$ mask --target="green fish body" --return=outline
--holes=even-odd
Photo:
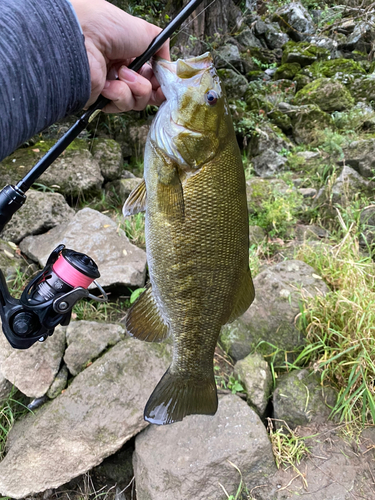
[[[158,111],[150,130],[145,153],[145,181],[130,196],[124,206],[124,214],[128,215],[146,209],[146,247],[150,278],[150,285],[130,309],[126,321],[127,330],[132,335],[145,341],[161,341],[169,335],[173,336],[173,357],[172,364],[151,395],[145,409],[145,419],[151,423],[166,424],[181,420],[188,414],[215,414],[217,407],[217,395],[213,367],[214,351],[222,325],[232,321],[246,310],[254,299],[254,290],[249,267],[248,247],[249,243],[247,206],[243,165],[224,91],[212,62],[211,54],[207,53],[199,57],[171,62],[158,59],[154,64],[154,71],[162,87],[166,100]]]

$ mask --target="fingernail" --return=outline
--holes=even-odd
[[[112,83],[108,80],[107,79],[104,85],[104,89],[107,89],[111,84]]]
[[[125,80],[129,82],[134,82],[136,81],[138,77],[137,73],[131,70],[125,66],[122,66],[119,71],[119,74],[120,78]]]

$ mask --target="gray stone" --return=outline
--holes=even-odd
[[[309,39],[309,36],[315,34],[315,29],[313,21],[308,11],[304,8],[302,4],[298,2],[291,2],[282,7],[275,12],[274,18],[286,31],[293,40],[299,41]]]
[[[7,400],[10,395],[12,391],[13,386],[11,382],[10,382],[3,376],[1,372],[0,373],[0,406],[3,401]]]
[[[12,281],[17,280],[21,272],[23,274],[30,272],[31,268],[20,254],[18,247],[13,243],[4,241],[0,239],[0,268],[6,280],[9,287],[12,285]]]
[[[38,180],[38,183],[54,190],[68,196],[79,196],[83,194],[100,194],[101,187],[103,180],[98,163],[93,157],[88,148],[88,142],[77,138],[51,165],[42,175]],[[16,184],[43,156],[55,143],[55,141],[41,141],[34,146],[27,148],[20,148],[0,163],[0,177],[4,184]]]
[[[29,235],[39,234],[43,233],[56,226],[72,219],[75,213],[73,209],[67,204],[63,196],[58,193],[42,192],[31,190],[27,192],[27,198],[26,202],[21,208],[11,219],[1,234],[1,237],[6,240],[11,241],[18,244],[22,239]]]
[[[240,53],[238,47],[235,45],[229,43],[224,46],[215,52],[214,60],[216,68],[222,68],[233,69],[233,67],[241,71],[242,67],[242,62]]]
[[[332,208],[336,204],[345,207],[361,193],[371,197],[375,189],[375,183],[365,179],[352,168],[345,165],[340,174],[331,186],[325,186],[319,190],[314,200],[314,206],[321,206],[329,212],[336,215],[336,211]]]
[[[369,103],[375,100],[375,74],[373,74],[362,76],[364,75],[357,75],[349,81],[348,86],[351,94],[355,101],[365,101]]]
[[[228,395],[219,399],[219,407],[215,416],[192,415],[171,426],[151,426],[137,437],[133,462],[138,500],[222,500],[227,498],[220,484],[225,488],[229,495],[235,495],[241,478],[236,468],[241,471],[243,483],[251,488],[264,483],[275,470],[274,461],[269,440],[265,429],[259,417],[246,403],[236,396]],[[154,458],[157,449],[157,459]]]
[[[88,471],[121,448],[125,442],[145,428],[147,424],[143,419],[144,406],[153,389],[167,368],[169,360],[164,346],[142,342],[132,339],[126,339],[118,344],[76,377],[62,394],[15,425],[8,436],[8,453],[0,465],[0,493],[17,499],[57,487]]]
[[[53,399],[60,395],[62,391],[66,388],[67,384],[68,376],[68,370],[66,365],[64,364],[57,374],[47,393],[48,398]]]
[[[108,183],[105,186],[105,190],[110,196],[113,194],[123,202],[127,199],[131,192],[142,182],[141,178],[136,177],[132,177],[119,179]]]
[[[277,23],[266,23],[266,29],[264,35],[265,40],[268,48],[272,50],[277,49],[281,49],[283,45],[289,41],[289,36],[281,30]]]
[[[250,225],[249,228],[249,235],[250,245],[256,244],[257,245],[264,241],[266,237],[266,233],[264,229],[258,226],[254,226]]]
[[[112,139],[102,138],[93,140],[93,156],[98,162],[101,173],[105,181],[110,181],[120,178],[123,164],[121,145]]]
[[[146,266],[146,255],[144,251],[131,244],[122,230],[118,228],[118,224],[105,215],[89,208],[85,208],[78,212],[70,222],[56,227],[44,235],[27,237],[21,242],[20,249],[33,260],[38,261],[40,265],[44,266],[51,251],[59,244],[65,244],[67,248],[71,248],[79,252],[87,253],[98,265],[101,276],[98,280],[103,287],[126,286],[134,286],[141,287],[145,284]]]
[[[324,238],[328,238],[329,232],[319,226],[315,225],[309,225],[297,224],[294,231],[294,234],[297,239],[301,241],[310,240],[319,240]]]
[[[375,39],[375,32],[373,23],[375,19],[371,19],[371,22],[362,21],[356,23],[353,31],[348,37],[345,43],[340,46],[343,48],[351,51],[356,50],[362,52],[370,52],[372,45],[372,43]]]
[[[360,240],[360,244],[365,246],[368,245],[373,246],[375,242],[375,205],[371,205],[362,210],[360,217],[361,233]]]
[[[254,280],[255,294],[255,300],[248,310],[239,318],[222,329],[221,342],[233,359],[238,360],[243,359],[254,349],[266,355],[274,354],[277,349],[276,362],[285,362],[285,353],[294,351],[296,347],[304,345],[304,337],[295,324],[295,318],[300,312],[300,305],[306,298],[327,293],[329,289],[322,279],[318,276],[313,268],[301,261],[291,260],[274,265],[257,275]],[[292,359],[294,354],[288,354],[288,359]]]
[[[274,177],[276,173],[278,173],[288,160],[273,150],[267,149],[260,155],[252,158],[253,167],[256,174],[261,177],[266,178],[270,177]]]
[[[124,338],[125,332],[124,328],[118,324],[101,323],[90,321],[75,321],[70,323],[67,328],[66,337],[68,346],[65,352],[64,359],[70,373],[74,376],[83,370],[107,348],[114,345]]]
[[[248,27],[246,27],[241,33],[235,36],[235,38],[243,47],[245,51],[249,48],[263,48],[263,46],[254,33],[253,30]]]
[[[346,165],[357,171],[362,177],[369,178],[373,178],[375,173],[375,139],[367,139],[350,142],[347,147],[343,148],[344,159],[337,162],[340,165]]]
[[[65,347],[65,332],[63,327],[58,326],[55,330],[54,334],[43,343],[36,342],[33,346],[26,350],[21,350],[15,349],[9,344],[4,335],[0,335],[0,365],[3,376],[19,389],[23,393],[28,397],[38,398],[46,394],[55,377],[58,372]]]
[[[250,138],[249,151],[250,155],[254,157],[262,154],[267,149],[271,150],[279,154],[282,150],[289,150],[291,146],[291,143],[281,131],[281,130],[276,127],[272,128],[271,126],[267,125],[264,125],[257,127],[257,133]]]
[[[227,69],[223,68],[218,70],[218,74],[220,78],[224,85],[226,93],[228,98],[237,99],[243,97],[246,91],[248,86],[248,82],[246,78],[242,75],[236,72],[231,69]]]
[[[300,425],[305,425],[312,422],[319,424],[325,423],[330,415],[332,406],[335,404],[337,396],[335,390],[328,386],[322,386],[318,375],[303,368],[303,370],[295,370],[280,377],[278,380],[276,389],[273,394],[274,418],[280,420],[285,421],[290,428],[294,428]]]
[[[309,199],[309,198],[313,198],[316,196],[317,192],[318,191],[314,188],[299,188],[298,191],[303,197]]]
[[[271,371],[268,364],[260,354],[251,354],[239,361],[237,361],[234,367],[234,376],[240,380],[247,394],[247,401],[250,406],[253,407],[260,417],[263,417],[270,397],[273,385],[273,381]]]

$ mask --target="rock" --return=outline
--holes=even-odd
[[[134,123],[130,124],[127,130],[122,131],[116,136],[116,140],[121,144],[123,155],[125,157],[130,157],[132,156],[141,159],[143,159],[147,139],[149,130],[151,125],[151,119],[145,123],[137,121]]]
[[[216,68],[221,68],[232,69],[233,67],[241,71],[243,67],[240,53],[238,47],[235,45],[228,43],[222,47],[215,52],[214,60]]]
[[[103,476],[107,479],[114,482],[121,487],[120,490],[124,490],[124,488],[130,484],[134,476],[132,461],[132,457],[134,450],[134,444],[126,443],[118,452],[105,459],[101,464],[94,468],[91,472],[94,476],[98,475]],[[120,498],[115,497],[115,500],[121,500],[121,496]],[[122,499],[125,500],[125,495]]]
[[[365,139],[356,141],[350,142],[347,147],[343,148],[344,158],[345,159],[337,161],[339,165],[346,165],[357,171],[362,177],[368,178],[372,178],[374,174],[375,162],[375,139]]]
[[[318,241],[322,239],[328,238],[329,232],[319,226],[313,224],[307,225],[299,224],[295,226],[294,235],[297,239],[301,241],[312,240],[316,240]]]
[[[361,100],[370,103],[375,100],[375,74],[370,74],[372,75],[358,76],[350,80],[349,79],[348,87],[352,96],[355,101]]]
[[[33,415],[28,416],[14,426],[8,437],[8,453],[0,464],[0,493],[15,498],[21,498],[59,486],[84,473],[96,466],[106,457],[114,453],[133,436],[140,432],[147,424],[143,419],[144,406],[153,389],[167,368],[169,360],[164,347],[149,343],[143,343],[133,339],[126,339],[118,344],[76,377],[62,394],[42,407]]]
[[[121,145],[112,139],[102,138],[93,140],[93,156],[98,162],[101,173],[105,181],[111,181],[119,178],[121,175],[123,164]]]
[[[313,21],[310,15],[300,2],[291,2],[282,7],[275,12],[274,18],[293,40],[300,41],[307,39],[316,32]]]
[[[31,189],[27,194],[27,201],[11,219],[1,234],[1,238],[18,244],[22,239],[29,235],[41,234],[62,223],[71,220],[76,212],[67,204],[63,196],[58,193],[39,192]]]
[[[10,395],[12,391],[13,386],[11,382],[10,382],[5,378],[4,377],[0,371],[0,407],[2,403],[2,402],[6,401]]]
[[[334,129],[334,123],[332,117],[323,111],[316,105],[311,104],[309,105],[291,107],[287,114],[290,118],[292,124],[293,136],[297,144],[310,143],[315,137],[316,139],[318,133],[325,129]]]
[[[274,418],[284,421],[292,429],[300,425],[305,425],[312,422],[318,424],[325,423],[328,419],[337,397],[336,392],[330,387],[323,387],[320,382],[320,377],[304,368],[303,370],[294,370],[280,377],[277,382],[277,387],[273,394],[274,414]]]
[[[299,63],[285,63],[278,67],[276,71],[273,76],[274,81],[275,80],[284,79],[293,79],[294,76],[300,71],[301,67]]]
[[[371,106],[365,103],[360,101],[348,112],[335,112],[333,115],[334,122],[336,127],[340,130],[346,130],[349,126],[351,130],[359,130],[361,129],[367,132],[375,132],[375,113]]]
[[[282,179],[266,179],[254,177],[246,182],[246,193],[247,197],[248,209],[250,214],[256,213],[262,210],[264,201],[268,200],[276,191],[281,194],[285,194],[290,188]]]
[[[201,500],[222,500],[227,498],[220,485],[230,494],[235,495],[241,478],[231,462],[241,471],[243,484],[251,488],[264,483],[275,470],[274,461],[269,440],[265,429],[257,414],[243,401],[232,394],[220,398],[218,410],[215,416],[192,415],[171,426],[151,426],[139,435],[136,440],[133,462],[138,500],[184,500],[188,499]],[[155,450],[157,450],[157,460],[155,460]]]
[[[299,193],[304,197],[302,198],[307,198],[307,199],[316,197],[317,191],[317,190],[313,188],[301,188],[297,190],[299,191]]]
[[[144,251],[131,244],[123,232],[113,220],[103,214],[89,208],[85,208],[78,212],[70,222],[56,227],[44,235],[27,237],[21,243],[20,247],[23,252],[42,266],[44,266],[51,251],[59,244],[65,244],[67,248],[71,248],[79,252],[87,253],[98,265],[101,276],[98,280],[103,287],[128,286],[142,287],[145,283],[146,267],[146,255]]]
[[[262,227],[251,225],[249,227],[249,235],[250,245],[258,245],[263,241],[264,241],[266,237],[266,233]]]
[[[316,207],[321,206],[327,213],[327,215],[334,213],[336,216],[336,211],[332,207],[337,204],[344,208],[361,193],[370,196],[373,194],[375,188],[375,184],[371,181],[366,180],[354,170],[350,167],[345,165],[340,174],[330,187],[325,186],[319,190],[314,200],[314,206]]]
[[[19,389],[22,393],[29,397],[38,398],[46,394],[53,381],[58,372],[65,347],[65,332],[63,327],[59,326],[55,330],[54,334],[43,343],[37,342],[27,350],[22,350],[14,349],[8,342],[6,338],[2,333],[0,336],[0,365],[3,376]]]
[[[375,32],[373,23],[375,19],[371,19],[371,22],[362,21],[357,23],[356,24],[353,31],[349,36],[346,41],[346,43],[342,44],[341,47],[347,50],[351,51],[356,50],[362,52],[369,53],[372,47],[372,44],[375,40]]]
[[[254,285],[256,292],[255,300],[248,310],[239,318],[222,329],[221,342],[232,358],[236,360],[242,359],[255,349],[268,356],[278,351],[275,358],[276,363],[284,363],[286,353],[294,351],[296,347],[304,345],[304,338],[295,325],[295,318],[300,312],[300,304],[305,298],[327,293],[329,289],[322,279],[318,276],[313,268],[301,261],[291,260],[274,265],[257,275],[254,280]],[[288,354],[288,359],[294,355]]]
[[[362,229],[360,239],[360,244],[373,246],[375,242],[375,205],[370,205],[362,210],[360,216],[360,224]]]
[[[341,111],[353,107],[354,101],[349,92],[340,82],[327,78],[319,78],[308,84],[302,89],[297,92],[294,98],[294,104],[298,105],[315,104],[319,106],[324,111],[330,113],[334,111]]]
[[[255,134],[250,138],[249,147],[249,151],[250,155],[254,157],[260,155],[265,151],[269,149],[277,153],[290,149],[291,145],[290,141],[284,135],[280,130],[275,127],[271,127],[271,126],[267,124],[258,126]]]
[[[246,78],[242,75],[236,72],[231,69],[219,69],[218,74],[220,78],[224,84],[226,92],[228,98],[237,99],[243,97],[246,91],[248,86],[248,82]]]
[[[366,74],[366,72],[359,63],[351,59],[340,58],[338,59],[316,62],[309,67],[308,70],[314,78],[334,78],[345,84],[352,80],[356,80],[357,78]]]
[[[297,63],[304,67],[312,64],[318,60],[323,60],[328,58],[330,54],[328,50],[312,44],[308,42],[301,42],[297,43],[292,41],[288,41],[283,48],[282,64],[289,63]]]
[[[248,50],[246,49],[256,47],[259,48],[263,48],[263,46],[254,33],[253,30],[248,27],[246,27],[242,32],[235,36],[235,40],[239,43],[240,43],[243,48],[243,50]]]
[[[62,391],[66,388],[67,384],[68,376],[68,370],[66,365],[63,365],[62,367],[57,374],[47,393],[48,398],[53,399],[60,395]]]
[[[270,177],[274,177],[286,163],[286,158],[277,153],[271,149],[267,149],[260,155],[252,158],[253,167],[256,174],[261,177],[265,178]]]
[[[30,266],[26,263],[24,258],[19,255],[19,250],[17,246],[11,242],[7,242],[0,239],[0,268],[7,282],[8,286],[12,286],[12,281],[16,280],[20,273],[24,274],[28,273]]]
[[[288,35],[282,31],[280,29],[277,23],[267,23],[267,28],[264,34],[264,37],[268,48],[272,50],[277,49],[281,49],[285,43],[289,41]]]
[[[84,369],[106,349],[114,345],[124,338],[125,331],[123,327],[117,324],[101,323],[90,321],[73,321],[68,325],[66,333],[66,338],[68,346],[65,352],[64,360],[70,373],[75,376]]]
[[[136,177],[132,177],[120,179],[110,182],[105,185],[105,192],[111,196],[113,195],[119,199],[123,202],[127,199],[131,192],[142,182],[141,178]]]
[[[102,184],[104,180],[100,172],[98,163],[93,157],[88,148],[87,142],[81,139],[76,139],[68,146],[63,155],[60,155],[42,175],[37,182],[67,196],[79,196],[83,194],[100,194]],[[55,141],[41,141],[33,146],[26,148],[20,148],[0,163],[0,177],[4,184],[16,184],[42,157],[55,143]]]
[[[237,362],[234,367],[234,376],[240,380],[247,394],[247,401],[250,406],[254,408],[258,415],[262,418],[264,415],[273,385],[272,375],[268,364],[260,354],[250,354],[243,359]]]

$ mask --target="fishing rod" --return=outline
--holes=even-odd
[[[88,298],[101,302],[109,300],[106,293],[95,280],[100,276],[96,263],[88,256],[70,249],[66,249],[64,245],[59,245],[50,255],[44,268],[25,288],[19,300],[11,297],[4,276],[0,269],[0,314],[3,331],[11,346],[18,349],[27,349],[37,341],[43,341],[54,332],[55,327],[59,324],[68,325],[70,321],[72,308],[79,299]],[[26,192],[32,185],[86,127],[110,101],[101,94],[97,100],[20,181],[15,186],[7,185],[0,192],[0,232],[26,200]],[[154,39],[144,53],[133,60],[128,67],[137,73],[142,67],[162,46],[200,4],[204,0],[191,0],[176,16]],[[97,297],[87,291],[92,282],[97,286],[102,296]]]

